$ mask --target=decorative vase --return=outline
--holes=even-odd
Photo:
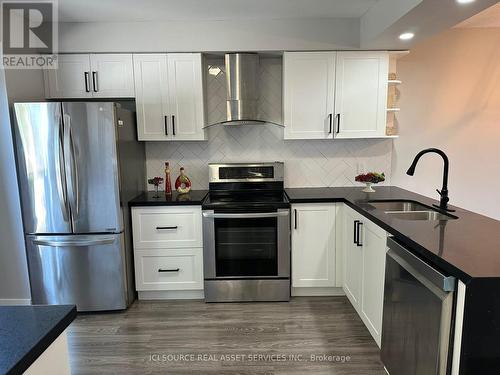
[[[168,195],[172,195],[171,180],[171,172],[168,161],[165,164],[165,195],[170,196]]]
[[[373,182],[365,182],[366,187],[362,190],[363,192],[370,193],[375,192],[375,191],[372,187]]]
[[[191,183],[190,179],[185,175],[185,172],[183,167],[181,167],[180,170],[180,174],[178,178],[176,179],[175,184],[176,191],[182,194],[188,193],[191,189],[192,184]]]
[[[158,191],[159,191],[159,185],[163,183],[163,178],[161,177],[155,177],[151,179],[148,179],[148,184],[153,185],[155,189],[155,195],[152,197],[155,198],[160,198]]]
[[[154,185],[155,189],[155,195],[152,197],[156,199],[159,198],[160,198],[159,193],[159,185]]]

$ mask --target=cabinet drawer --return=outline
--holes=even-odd
[[[201,207],[189,206],[191,207],[145,207],[132,209],[132,217],[134,244],[134,249],[164,248],[193,248],[202,247],[202,226]]]
[[[136,287],[138,291],[179,290],[194,290],[203,289],[203,273],[202,248],[197,249],[187,249],[171,250],[167,249],[141,250],[135,252],[135,261]]]

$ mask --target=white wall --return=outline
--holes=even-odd
[[[144,52],[243,51],[338,49],[351,49],[359,47],[359,19],[348,18],[333,19],[326,18],[322,19],[300,19],[213,21],[179,21],[157,22],[95,22],[59,23],[59,52]]]
[[[35,101],[44,100],[44,87],[42,70],[21,70],[7,69],[5,72],[5,78],[9,103],[17,101]]]
[[[0,304],[16,304],[29,303],[30,297],[22,223],[15,165],[13,151],[11,130],[5,84],[4,71],[0,68],[0,187],[0,293]]]
[[[436,155],[425,155],[417,167],[414,177],[407,176],[405,172],[418,151],[428,147],[442,148],[450,157],[450,176],[449,181],[450,203],[500,220],[500,33],[500,29],[452,29],[415,47],[409,55],[398,61],[398,73],[403,81],[401,102],[402,111],[398,114],[400,125],[400,138],[394,142],[392,184],[436,198],[435,188],[440,188],[442,179],[442,160]]]

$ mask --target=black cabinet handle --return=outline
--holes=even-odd
[[[359,220],[355,220],[354,222],[353,235],[353,243],[356,244],[357,244],[357,231],[358,227],[357,225],[359,222]]]
[[[168,116],[165,115],[164,118],[164,127],[165,135],[169,136],[168,135]]]
[[[294,209],[294,229],[297,229],[297,211],[298,210]]]
[[[172,115],[172,123],[173,133],[174,137],[176,135],[175,132],[175,117],[176,116]]]
[[[333,114],[330,113],[329,116],[329,134],[332,134],[332,126],[333,118]]]
[[[98,72],[94,71],[92,73],[92,78],[93,88],[94,92],[98,92],[98,86],[97,82],[98,80],[97,73]]]
[[[160,273],[173,272],[179,272],[180,270],[180,268],[172,269],[160,269],[162,268],[158,269],[159,274]]]
[[[357,226],[357,234],[356,243],[358,247],[362,247],[363,245],[360,241],[360,226],[364,225],[363,224],[362,222],[358,221]]]
[[[171,230],[178,229],[178,226],[159,226],[155,228],[158,230]]]
[[[85,86],[85,90],[88,94],[90,92],[89,81],[89,72],[84,72]]]
[[[338,134],[340,131],[341,116],[339,112],[336,116],[337,118],[337,129],[336,133]]]

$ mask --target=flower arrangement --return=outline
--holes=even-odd
[[[366,187],[362,190],[365,192],[372,192],[376,191],[370,186],[373,184],[377,184],[377,183],[385,181],[385,174],[383,173],[370,172],[365,174],[361,174],[355,177],[355,181],[365,183]]]
[[[148,184],[153,185],[155,188],[155,194],[154,198],[159,198],[158,192],[159,184],[160,186],[163,182],[165,180],[161,177],[155,177],[151,179],[148,179]]]

